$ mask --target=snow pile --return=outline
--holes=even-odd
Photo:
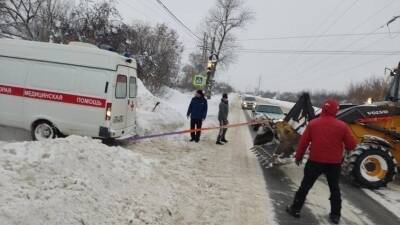
[[[167,102],[155,96],[143,85],[142,81],[138,80],[138,93],[137,124],[137,133],[140,135],[149,134],[176,130],[184,125],[185,117]],[[153,112],[153,110],[157,102],[160,103]]]
[[[168,87],[164,87],[162,91],[162,99],[168,102],[172,105],[174,109],[178,111],[182,116],[186,117],[187,110],[190,102],[191,100],[194,96],[194,94],[189,92],[185,93],[180,92],[177,90]]]
[[[95,140],[74,136],[68,138],[42,142],[0,143],[0,218],[1,224],[28,224],[32,225],[53,224],[67,224],[71,225],[94,224],[160,224],[156,221],[163,221],[163,224],[174,224],[179,214],[175,209],[176,196],[171,194],[172,190],[164,184],[168,182],[161,176],[155,176],[157,172],[153,168],[158,164],[158,160],[150,160],[138,153],[118,147],[108,147]]]

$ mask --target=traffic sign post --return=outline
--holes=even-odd
[[[199,74],[200,75],[195,75],[193,78],[193,86],[198,89],[203,89],[206,85],[207,78],[203,75]]]

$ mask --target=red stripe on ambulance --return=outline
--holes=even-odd
[[[10,86],[0,85],[0,94],[17,96],[22,97],[51,101],[58,102],[73,104],[88,106],[94,107],[105,108],[106,104],[106,100],[97,98],[82,96],[67,94],[63,93],[51,92],[39,90],[31,89],[26,89],[19,87],[14,87]]]

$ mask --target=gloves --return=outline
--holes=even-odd
[[[303,162],[302,163],[302,159],[298,160],[296,158],[295,162],[297,166],[301,166]]]

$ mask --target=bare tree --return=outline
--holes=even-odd
[[[219,59],[218,63],[222,64],[222,66],[226,67],[235,60],[235,54],[236,40],[233,32],[238,29],[243,29],[253,18],[253,14],[250,10],[245,8],[243,0],[217,0],[214,8],[210,10],[210,12],[206,20],[206,31],[211,39],[211,51],[217,55]]]
[[[371,98],[375,101],[380,101],[384,100],[385,95],[388,89],[388,85],[386,80],[382,77],[373,77],[361,82],[357,83],[353,83],[349,85],[347,93],[348,100],[352,102],[352,103],[356,103],[358,104],[363,103],[367,101],[367,98]]]
[[[71,0],[45,0],[45,1],[39,11],[38,16],[39,22],[38,26],[39,34],[39,41],[50,41],[60,43],[64,42],[63,38],[65,35],[62,31],[62,22],[66,20],[69,16],[71,12],[73,4],[72,4]]]
[[[38,38],[37,32],[35,29],[35,20],[40,9],[45,0],[0,0],[0,17],[1,21],[0,28],[0,33],[4,36],[14,37],[18,37],[24,39],[37,40]]]

